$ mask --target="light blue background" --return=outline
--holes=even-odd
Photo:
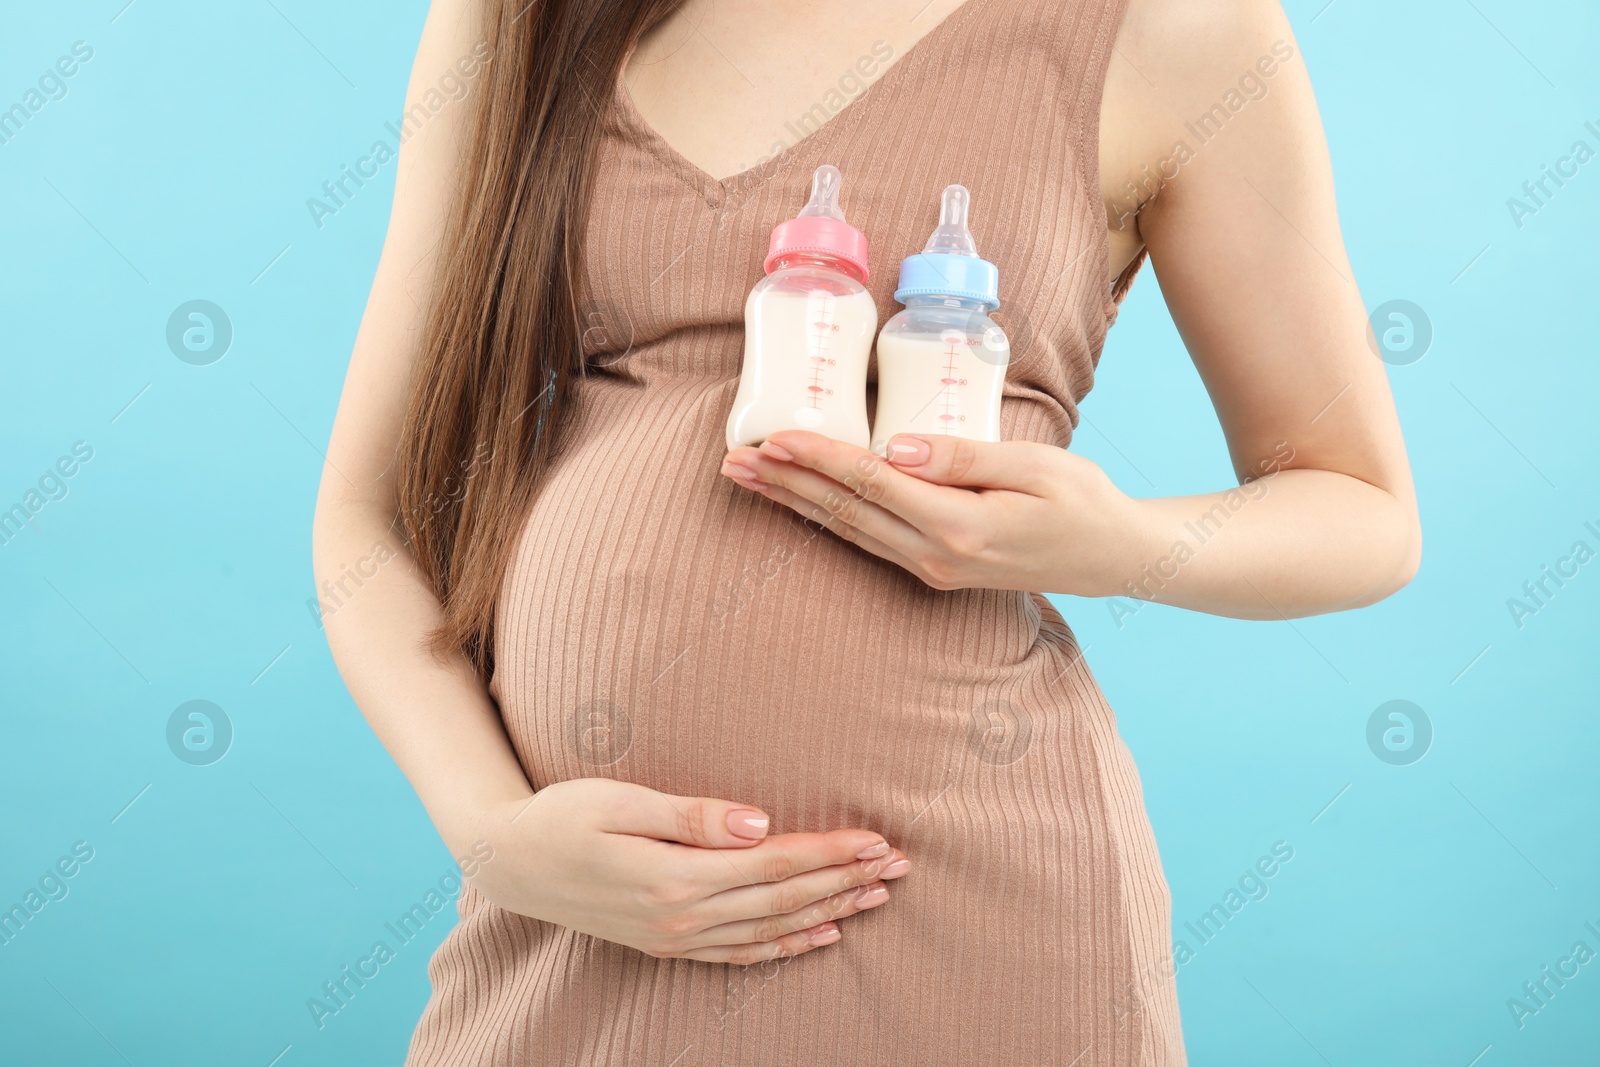
[[[386,224],[393,165],[318,231],[304,201],[366,150],[400,109],[425,3],[99,1],[7,6],[0,41],[0,107],[13,102],[77,39],[93,45],[93,57],[0,153],[4,414],[0,424],[0,505],[9,506],[80,439],[95,453],[23,536],[1,547],[0,906],[9,906],[80,839],[96,854],[0,954],[0,1058],[9,1063],[302,1065],[398,1062],[428,992],[424,965],[452,918],[443,914],[319,1031],[305,1003],[452,866],[423,811],[346,696],[310,611],[309,529],[323,446]],[[1407,5],[1289,0],[1289,13],[1316,84],[1333,156],[1346,237],[1368,306],[1405,298],[1427,309],[1437,337],[1420,363],[1390,368],[1418,482],[1427,540],[1422,572],[1407,590],[1370,610],[1285,624],[1242,623],[1149,606],[1118,628],[1104,602],[1062,600],[1139,761],[1181,932],[1280,839],[1295,856],[1178,977],[1191,1062],[1198,1065],[1560,1065],[1592,1062],[1600,1035],[1600,961],[1592,962],[1519,1031],[1505,1002],[1600,923],[1600,732],[1596,712],[1600,563],[1589,565],[1519,631],[1505,602],[1599,522],[1595,303],[1600,161],[1592,162],[1519,231],[1505,201],[1600,122],[1600,14],[1575,0],[1529,8],[1503,0]],[[1136,495],[1199,492],[1227,485],[1230,473],[1213,413],[1146,272],[1114,329],[1076,446]],[[225,760],[205,768],[175,760],[163,733],[173,708],[198,697],[223,705],[237,732]],[[202,368],[176,360],[163,340],[168,314],[194,297],[224,306],[237,334],[224,360]],[[1425,759],[1403,768],[1379,762],[1364,740],[1368,715],[1394,697],[1423,706],[1437,733]]]

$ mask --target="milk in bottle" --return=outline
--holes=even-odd
[[[998,307],[998,269],[979,257],[967,223],[970,195],[962,185],[951,185],[944,190],[939,223],[922,252],[903,260],[895,299],[906,306],[886,323],[877,341],[878,389],[871,448],[884,455],[888,439],[897,433],[944,434],[985,441],[998,441],[1000,407],[1010,352],[1005,332],[987,315]]]
[[[868,359],[878,319],[874,301],[863,284],[868,276],[866,236],[846,222],[839,207],[840,173],[833,165],[822,165],[814,173],[810,200],[796,218],[781,223],[772,231],[764,278],[751,290],[745,305],[745,338],[741,378],[725,432],[728,448],[758,443],[781,429],[806,429],[865,448],[869,441],[865,393]]]

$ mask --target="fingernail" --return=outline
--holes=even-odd
[[[764,442],[759,446],[759,450],[782,461],[791,461],[795,458],[792,453],[775,442],[769,440]]]
[[[753,491],[763,493],[772,488],[769,484],[752,475],[747,468],[738,465],[730,464],[725,466],[723,473],[737,484]]]
[[[864,887],[856,893],[855,905],[858,909],[875,906],[888,899],[888,889],[879,883],[871,886]]]
[[[751,809],[736,809],[726,815],[726,824],[729,832],[738,837],[748,840],[758,840],[764,836],[769,826],[769,819],[758,811]]]
[[[827,923],[812,932],[808,938],[808,944],[812,946],[818,946],[830,944],[840,940],[841,934],[837,927],[831,923]]]
[[[932,453],[929,443],[917,437],[898,435],[889,440],[887,458],[893,463],[900,466],[912,466],[924,464]]]
[[[889,853],[891,849],[888,843],[884,841],[881,841],[864,849],[856,855],[858,860],[865,860],[879,858]]]
[[[887,879],[897,877],[905,873],[909,870],[910,864],[907,858],[903,857],[886,865],[880,873],[880,878]]]

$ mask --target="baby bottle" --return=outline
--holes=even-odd
[[[998,270],[994,264],[979,258],[967,224],[970,193],[958,183],[943,190],[940,221],[922,252],[903,260],[895,299],[906,306],[886,323],[877,341],[878,391],[871,447],[881,455],[889,438],[898,433],[946,434],[978,440],[998,441],[1002,391],[1010,354],[1008,338],[987,313],[998,308]]]
[[[839,207],[840,171],[825,164],[814,172],[810,200],[796,218],[781,223],[772,231],[764,278],[750,291],[745,304],[745,338],[741,378],[725,432],[728,448],[757,443],[781,429],[805,429],[866,448],[869,439],[865,392],[869,355],[878,320],[874,301],[863,284],[868,277],[866,236],[846,222]]]

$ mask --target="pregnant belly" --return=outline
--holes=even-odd
[[[1078,688],[1088,683],[1070,634],[1043,598],[996,590],[940,591],[719,475],[726,398],[711,390],[673,399],[645,394],[628,403],[592,404],[532,509],[504,587],[497,630],[494,691],[518,755],[535,786],[578,777],[611,776],[675,794],[717,796],[770,807],[777,831],[859,824],[864,816],[913,818],[962,767],[1019,768],[1038,747],[1066,744]]]

